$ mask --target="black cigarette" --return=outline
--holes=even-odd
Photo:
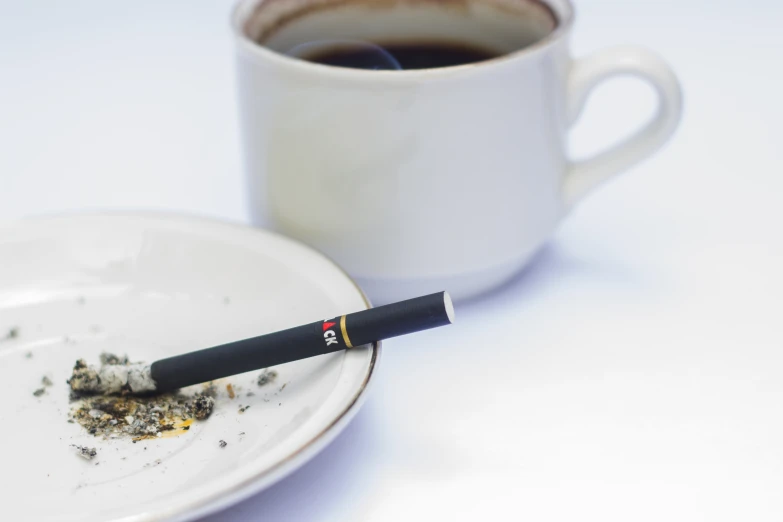
[[[77,364],[70,384],[74,390],[89,393],[115,393],[122,389],[134,392],[164,392],[237,374],[360,346],[394,337],[450,324],[454,318],[452,302],[447,292],[433,294],[337,317],[156,361],[149,365],[107,366],[97,369]]]

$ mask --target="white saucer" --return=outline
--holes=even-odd
[[[220,394],[212,417],[179,436],[132,443],[128,440],[103,440],[89,435],[80,425],[67,423],[71,403],[66,382],[75,359],[83,357],[95,363],[102,350],[129,355],[132,360],[147,361],[367,308],[362,292],[343,271],[322,255],[298,243],[268,232],[192,218],[139,215],[91,215],[27,220],[0,227],[0,367],[0,485],[3,519],[58,521],[134,521],[188,520],[227,506],[274,483],[311,458],[343,429],[360,405],[379,355],[380,346],[361,348],[279,366],[277,382],[258,388],[255,371],[218,381]],[[99,453],[91,462],[76,455],[73,445],[95,447]],[[33,396],[45,374],[54,382],[41,397]],[[230,400],[224,384],[237,388],[237,398]],[[240,405],[252,407],[239,414]]]

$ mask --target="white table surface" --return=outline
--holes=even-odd
[[[597,192],[575,211],[531,268],[499,292],[457,307],[457,326],[388,342],[377,380],[366,405],[346,431],[319,456],[273,488],[203,522],[272,520],[297,521],[509,520],[692,521],[781,520],[783,512],[783,182],[780,122],[783,118],[783,4],[765,0],[747,6],[723,0],[581,1],[573,48],[577,56],[613,43],[638,43],[654,48],[668,58],[681,76],[686,96],[685,116],[676,138],[660,154]],[[108,208],[166,209],[247,222],[234,102],[232,42],[227,22],[230,0],[108,2],[104,0],[15,2],[0,0],[0,220],[42,213]],[[575,155],[610,143],[653,110],[651,90],[631,80],[618,80],[597,91],[572,137]]]

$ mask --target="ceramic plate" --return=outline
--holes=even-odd
[[[29,220],[0,227],[0,448],[3,454],[0,474],[3,520],[82,521],[148,521],[192,519],[235,502],[281,479],[319,451],[343,428],[359,406],[379,355],[379,346],[365,347],[279,366],[277,381],[259,388],[256,371],[216,381],[218,393],[214,414],[177,436],[137,441],[95,438],[78,424],[67,422],[73,406],[66,381],[75,360],[80,357],[96,362],[101,351],[127,354],[131,360],[148,361],[367,308],[362,292],[336,265],[314,250],[272,233],[192,218],[114,215],[93,215]],[[98,455],[91,461],[78,457],[72,445],[95,447]],[[41,385],[44,375],[52,380],[52,386]],[[235,397],[230,399],[226,385],[232,384]]]

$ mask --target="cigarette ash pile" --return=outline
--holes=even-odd
[[[71,418],[82,426],[92,435],[107,438],[116,438],[127,436],[136,439],[159,437],[165,432],[179,429],[187,431],[193,420],[203,420],[209,417],[214,407],[215,401],[211,394],[211,390],[190,397],[179,394],[167,394],[150,397],[116,396],[97,396],[84,398],[71,413]]]
[[[214,407],[216,391],[212,386],[201,392],[190,396],[179,393],[171,393],[151,396],[113,395],[75,396],[79,401],[70,414],[72,420],[82,426],[91,434],[97,437],[110,438],[130,437],[136,440],[162,436],[166,432],[177,430],[187,431],[194,420],[203,420],[209,417]],[[131,366],[126,356],[122,358],[110,354],[102,354],[101,361],[104,365]],[[85,362],[81,360],[76,363],[75,371],[85,367]]]

